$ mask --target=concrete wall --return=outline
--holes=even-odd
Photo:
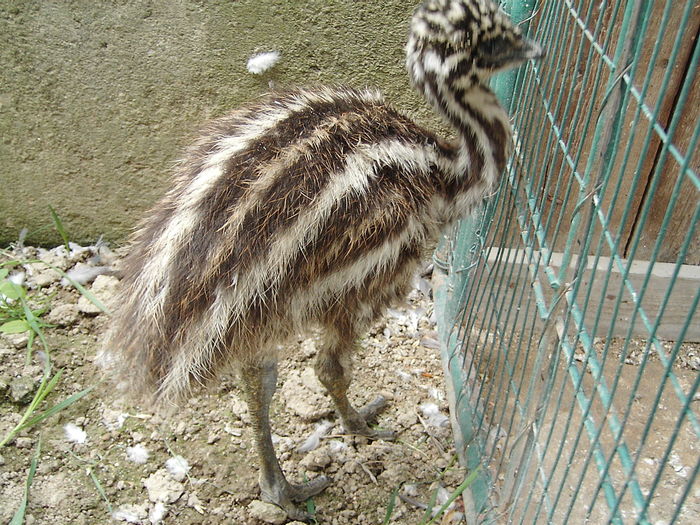
[[[166,188],[169,168],[202,122],[222,114],[268,90],[270,83],[279,88],[322,83],[379,86],[393,103],[421,121],[436,124],[424,103],[411,91],[403,68],[403,49],[409,19],[417,0],[175,0],[169,1],[105,0],[0,0],[0,246],[14,240],[23,227],[30,229],[29,242],[51,244],[60,240],[52,226],[48,206],[56,208],[72,240],[90,243],[103,233],[107,240],[121,241],[146,208],[153,204]],[[281,51],[282,59],[272,71],[258,77],[246,72],[246,59],[257,51]]]

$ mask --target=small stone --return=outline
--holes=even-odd
[[[276,525],[280,525],[286,522],[287,516],[286,512],[278,506],[258,500],[253,500],[248,506],[248,511],[253,518]]]
[[[9,389],[10,385],[10,378],[7,376],[0,376],[0,395],[4,394]]]
[[[29,335],[27,331],[22,333],[8,334],[2,334],[7,343],[12,347],[18,349],[22,349],[26,347],[29,339]]]
[[[159,502],[170,503],[177,501],[184,492],[184,484],[174,480],[165,469],[160,469],[147,478],[141,479],[148,492],[149,500],[155,503]]]
[[[25,376],[21,376],[12,379],[10,382],[10,399],[15,403],[23,405],[31,402],[39,383],[32,378]]]
[[[55,509],[63,508],[64,505],[73,498],[78,490],[75,479],[72,475],[65,472],[58,472],[60,473],[48,476],[40,481],[36,489],[32,494],[33,503],[39,508],[44,507]]]
[[[108,309],[114,306],[119,281],[115,276],[99,275],[95,280],[90,290]],[[84,296],[81,296],[78,302],[78,310],[84,313],[95,315],[103,312],[98,307]]]
[[[249,413],[247,403],[236,396],[232,396],[230,403],[231,410],[233,415],[245,422],[249,419]]]
[[[33,275],[32,279],[35,285],[39,288],[46,287],[60,280],[62,275],[50,268],[44,268]]]
[[[69,265],[68,255],[66,252],[65,247],[60,246],[50,250],[39,249],[37,256],[44,263],[44,267],[52,266],[64,271],[68,269]]]
[[[280,390],[281,395],[286,401],[286,406],[306,421],[314,421],[329,415],[332,411],[329,399],[305,385],[300,374],[292,372],[287,379]]]
[[[312,339],[306,339],[301,343],[300,348],[301,352],[306,359],[313,357],[317,354],[316,342]]]
[[[200,514],[204,514],[205,510],[202,502],[199,498],[195,493],[189,493],[187,500],[187,506],[192,508]]]
[[[166,506],[161,502],[157,502],[151,510],[149,514],[149,520],[152,524],[156,524],[161,523],[167,514],[168,510]]]
[[[140,505],[128,504],[121,505],[117,510],[112,513],[112,518],[115,520],[138,524],[142,523],[148,516],[148,508],[146,503]]]
[[[77,323],[80,318],[78,306],[75,304],[60,304],[55,307],[47,314],[46,319],[49,323],[64,327],[67,326],[71,326]]]
[[[32,448],[33,446],[33,442],[31,438],[25,437],[20,437],[16,438],[15,443],[16,448],[21,449],[25,449]]]
[[[313,471],[317,471],[325,469],[333,461],[326,446],[310,452],[299,462],[301,466]]]
[[[399,415],[397,419],[398,426],[401,428],[409,428],[417,423],[418,419],[417,415],[413,412],[406,412]]]
[[[302,372],[300,377],[302,383],[305,387],[318,394],[325,394],[325,389],[316,376],[314,369],[310,367],[306,367]]]

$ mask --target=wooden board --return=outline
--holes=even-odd
[[[548,35],[565,33],[559,48],[548,49],[548,58],[538,65],[540,77],[538,88],[526,80],[525,87],[531,98],[516,100],[516,121],[524,157],[517,167],[519,185],[532,184],[534,201],[549,246],[556,251],[564,250],[580,191],[588,194],[602,169],[601,151],[591,152],[596,121],[611,134],[614,127],[614,99],[624,102],[624,92],[607,93],[606,89],[612,73],[590,41],[606,46],[606,54],[612,58],[617,46],[626,46],[626,42],[618,42],[622,12],[613,13],[613,4],[584,0],[569,9],[565,3],[553,3],[538,12],[532,22],[533,29]],[[642,114],[634,123],[639,101],[629,96],[620,111],[620,132],[610,150],[610,168],[603,172],[609,183],[602,197],[601,208],[613,237],[620,239],[620,252],[628,257],[633,238],[641,236],[636,258],[650,259],[675,185],[680,175],[677,160],[668,158],[663,165],[659,164],[663,144],[649,119]],[[666,129],[676,113],[681,119],[672,140],[682,154],[687,154],[689,141],[700,117],[700,81],[689,63],[700,31],[700,9],[693,9],[688,25],[680,36],[680,51],[674,62],[670,61],[686,2],[673,2],[667,29],[661,34],[661,20],[667,1],[651,3],[652,15],[639,49],[639,64],[631,84],[640,92],[647,76],[650,84],[643,100],[650,112],[659,104],[658,124]],[[670,228],[663,233],[659,261],[675,262],[691,226],[690,222],[700,199],[698,189],[685,180],[671,216]],[[700,265],[700,231],[695,231],[684,263]],[[582,189],[572,175],[574,169],[581,174],[592,164],[590,187]],[[690,95],[683,107],[678,104],[678,96],[685,82],[693,78]],[[513,224],[508,232],[501,228],[502,246],[513,247]],[[579,230],[572,233],[582,244],[587,204],[580,208],[583,214]],[[700,172],[700,154],[696,150],[690,168]],[[597,222],[591,252],[595,252],[601,229]],[[642,210],[647,203],[651,208],[644,225],[640,220]],[[576,16],[586,21],[586,31],[575,22]],[[547,105],[559,135],[544,112]],[[657,40],[660,44],[658,55],[651,60]],[[611,137],[604,137],[600,149],[605,149]],[[624,155],[629,149],[629,161],[623,166]],[[613,192],[619,184],[618,197],[613,201]],[[664,89],[664,79],[668,72],[670,76]],[[594,118],[585,126],[589,114]],[[557,15],[550,20],[550,10]],[[660,176],[653,182],[656,170]]]
[[[675,265],[668,263],[651,264],[646,261],[635,261],[630,265],[629,280],[637,297],[649,271],[650,278],[641,302],[641,307],[652,324],[661,316],[656,334],[659,339],[676,342],[689,313],[689,308],[700,288],[700,266],[682,265],[675,282],[672,278]],[[588,308],[584,315],[586,328],[593,337],[626,337],[633,320],[632,337],[648,339],[649,332],[638,316],[635,317],[635,300],[623,284],[622,273],[614,264],[608,271],[610,259],[601,256],[594,272],[594,257],[589,256],[576,301],[581,306],[588,286],[592,288]],[[519,315],[518,326],[530,325],[537,315],[533,303],[527,309],[525,302],[534,301],[533,286],[534,281],[526,266],[527,260],[522,250],[507,249],[499,255],[494,247],[472,275],[472,280],[481,277],[481,283],[502,282],[499,295],[504,293],[519,294],[525,289],[524,298],[515,302],[521,312],[527,312],[528,320]],[[684,337],[684,342],[700,342],[700,315],[695,311],[695,317]],[[537,278],[543,288],[547,302],[551,302],[555,292],[549,286],[542,266],[537,271]],[[476,306],[480,318],[486,319],[491,316],[494,305],[482,303]],[[557,273],[561,267],[562,254],[554,253],[549,266]],[[662,313],[660,307],[670,286],[674,286],[669,299]],[[601,314],[596,333],[592,332],[595,317],[600,308]],[[617,315],[613,320],[613,311],[619,295],[621,300]],[[608,287],[603,286],[609,275]],[[539,254],[535,253],[534,259],[539,260]],[[513,321],[505,320],[506,325]]]

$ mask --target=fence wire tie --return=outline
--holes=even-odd
[[[570,281],[563,283],[557,292],[551,304],[549,312],[544,320],[544,325],[537,345],[540,346],[544,338],[548,333],[552,326],[555,314],[560,310],[558,307],[560,300],[565,297],[566,293],[570,291],[579,278],[577,275],[575,278]]]
[[[606,92],[603,98],[596,120],[596,127],[605,109],[610,97],[613,93],[614,89],[624,78],[631,68],[634,62],[630,62],[625,66],[615,78]],[[632,79],[630,77],[630,85]]]
[[[579,213],[580,210],[586,202],[594,196],[598,196],[598,200],[600,200],[600,196],[597,195],[599,191],[603,185],[603,181],[601,180],[596,183],[595,187],[578,202],[573,210],[572,215],[573,216]],[[593,205],[596,206],[596,204],[594,201]]]
[[[479,261],[477,260],[465,267],[458,268],[455,272],[455,273],[459,273],[466,272],[479,265]],[[486,265],[485,266],[486,268],[490,270],[491,268],[490,266]]]
[[[433,264],[441,270],[445,272],[448,272],[450,268],[450,264],[449,261],[441,259],[437,255],[435,251],[432,256]]]

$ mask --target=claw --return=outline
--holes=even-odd
[[[379,430],[373,429],[366,423],[375,419],[377,415],[388,403],[387,399],[379,394],[375,399],[361,408],[355,414],[349,414],[349,417],[343,419],[343,423],[347,431],[352,434],[364,436],[372,439],[395,440],[395,432],[388,430]]]
[[[377,395],[374,400],[360,408],[359,411],[360,414],[365,420],[370,421],[376,418],[377,415],[385,408],[388,403],[387,398],[381,395]]]
[[[303,502],[323,491],[332,482],[331,478],[324,476],[320,476],[302,484],[294,484],[284,483],[275,487],[271,490],[266,490],[262,492],[262,499],[279,507],[285,511],[290,519],[299,521],[310,522],[314,520],[314,516],[299,508],[295,503]]]
[[[302,484],[290,484],[289,497],[292,501],[299,502],[303,502],[318,494],[328,487],[332,481],[330,477],[322,475]]]

